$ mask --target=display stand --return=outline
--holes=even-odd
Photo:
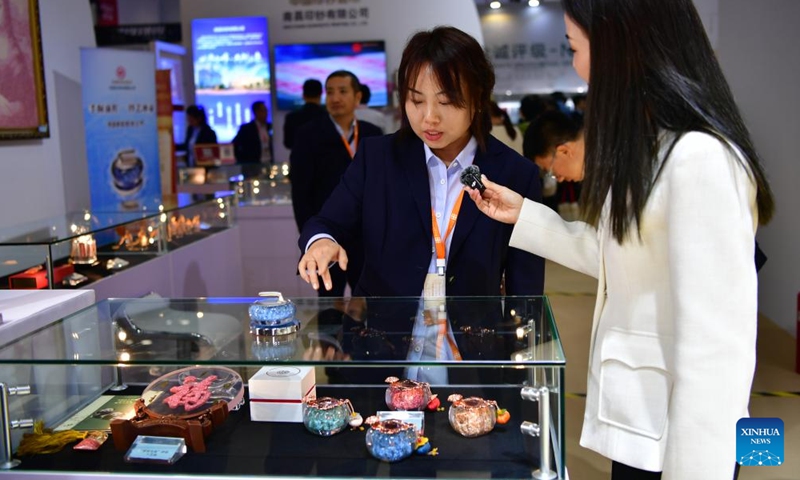
[[[135,404],[136,416],[129,420],[114,419],[110,422],[113,442],[117,451],[127,451],[138,435],[147,435],[183,438],[188,446],[192,451],[201,453],[206,451],[205,438],[209,436],[215,428],[220,426],[228,418],[228,408],[224,402],[217,403],[207,412],[195,418],[189,419],[183,419],[175,417],[153,417],[144,406],[144,400],[140,399]]]
[[[242,477],[319,478],[452,478],[456,477],[566,479],[564,460],[564,372],[566,363],[549,303],[544,297],[467,297],[446,299],[445,329],[460,354],[457,360],[422,358],[417,355],[438,344],[440,325],[427,325],[420,311],[421,298],[290,298],[300,329],[290,344],[280,346],[280,355],[263,355],[263,346],[251,331],[250,311],[257,298],[117,299],[106,300],[0,349],[0,373],[31,384],[32,402],[9,404],[7,419],[39,418],[52,412],[44,425],[57,426],[105,393],[119,381],[130,386],[124,393],[142,398],[136,420],[112,422],[112,439],[95,452],[77,452],[67,449],[55,454],[20,458],[23,462],[0,478],[83,478],[97,470],[116,480],[146,471],[150,478],[170,479],[199,474],[225,480]],[[277,388],[265,398],[255,390],[248,399],[243,379],[252,378],[266,365],[280,378],[293,367],[315,368],[315,396],[347,400],[364,419],[392,407],[384,380],[389,377],[424,382],[438,398],[473,397],[491,400],[503,413],[503,421],[469,439],[450,422],[449,412],[425,405],[424,435],[435,450],[435,455],[417,454],[388,465],[372,456],[366,444],[366,431],[347,427],[331,436],[318,436],[287,414],[266,420],[254,413],[263,402],[284,401]],[[183,437],[192,449],[174,465],[125,463],[123,450],[139,435]],[[213,408],[219,399],[229,402],[225,411]],[[302,404],[303,394],[290,399]]]

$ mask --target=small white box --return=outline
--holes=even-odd
[[[252,421],[290,422],[297,423],[302,423],[302,399],[307,396],[312,398],[316,397],[315,371],[313,367],[300,367],[288,366],[277,366],[263,367],[249,379],[250,416]]]

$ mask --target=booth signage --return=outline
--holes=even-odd
[[[86,48],[81,50],[82,74],[82,95],[85,124],[87,158],[92,209],[96,211],[115,211],[141,208],[160,201],[161,195],[156,107],[155,68],[154,54],[150,52]]]
[[[110,26],[95,26],[95,33],[96,42],[98,46],[126,45],[137,44],[146,44],[152,41],[161,41],[175,43],[180,43],[182,40],[182,28],[180,23],[162,23],[157,24],[116,25]]]

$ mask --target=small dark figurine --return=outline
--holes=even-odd
[[[482,194],[486,188],[483,184],[481,180],[481,175],[479,167],[475,165],[469,165],[462,173],[460,179],[462,184],[471,188],[478,189]]]

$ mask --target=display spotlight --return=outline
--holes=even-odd
[[[489,7],[492,9],[499,9],[501,6],[501,2],[496,0],[491,2],[490,1]]]
[[[539,7],[540,5],[540,1],[538,0],[529,0],[527,4],[531,7]]]

